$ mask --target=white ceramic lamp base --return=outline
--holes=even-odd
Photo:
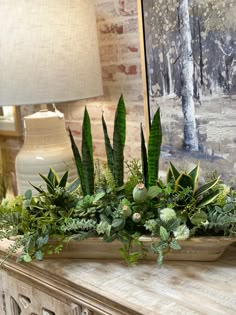
[[[64,114],[57,115],[57,113],[45,110],[42,110],[32,115],[25,117],[25,141],[23,146],[16,158],[16,175],[18,194],[24,194],[27,189],[31,189],[35,192],[30,183],[37,186],[40,185],[44,186],[41,177],[37,174],[47,175],[50,167],[52,167],[58,174],[61,177],[67,169],[69,172],[69,181],[73,180],[77,177],[77,173],[74,161],[69,138],[65,128]]]

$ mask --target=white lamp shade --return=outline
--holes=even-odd
[[[0,0],[0,105],[19,105],[47,103],[68,101],[97,96],[102,94],[101,72],[97,39],[97,33],[94,0]]]

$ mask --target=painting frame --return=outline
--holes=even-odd
[[[182,168],[198,163],[200,161],[202,166],[208,168],[208,173],[219,172],[218,174],[223,174],[222,178],[235,184],[236,180],[236,162],[234,158],[236,154],[236,139],[234,135],[236,132],[236,127],[235,123],[236,113],[235,107],[236,101],[236,70],[229,80],[221,75],[222,85],[220,90],[227,89],[229,84],[233,81],[234,85],[231,91],[226,93],[225,92],[216,97],[212,94],[216,98],[212,100],[216,103],[213,111],[207,102],[205,107],[205,98],[201,99],[194,96],[194,109],[195,129],[193,133],[188,136],[187,140],[196,137],[198,142],[196,146],[186,141],[185,134],[189,135],[189,131],[184,130],[188,118],[183,106],[180,101],[182,96],[178,96],[178,106],[173,102],[175,119],[166,123],[166,117],[171,115],[169,111],[171,107],[165,109],[164,101],[157,105],[161,108],[162,123],[164,140],[162,147],[163,156],[175,163],[180,164]],[[147,122],[148,127],[157,108],[152,106],[150,77],[151,69],[148,57],[147,30],[145,24],[145,19],[151,20],[151,17],[146,14],[144,7],[149,1],[139,0],[138,5],[140,23],[141,41],[143,51],[142,62],[145,64],[143,68],[145,75],[144,81],[147,87],[147,108],[145,107],[146,122]],[[218,50],[228,49],[228,47],[221,45],[219,34],[221,30],[217,29],[218,25],[211,25],[213,30],[208,31],[212,37],[216,37],[212,42]],[[200,85],[199,81],[205,79],[209,81],[205,83],[206,89],[210,91],[209,84],[210,73],[202,67],[205,72],[196,84]],[[236,37],[234,37],[234,56],[232,53],[232,64],[236,62]],[[198,18],[192,15],[192,9],[188,8],[191,23]],[[148,3],[168,3],[164,1],[154,0]],[[175,1],[181,3],[190,3],[194,5],[194,1]],[[222,70],[221,74],[227,73],[227,65],[224,65],[226,69]],[[207,3],[213,2],[217,3],[217,0],[208,0]],[[205,111],[210,118],[204,118]],[[180,76],[176,81],[180,82],[182,78]],[[168,140],[173,136],[172,143]],[[224,0],[229,3],[232,0]],[[183,160],[182,166],[179,160]],[[194,93],[196,89],[193,84]],[[232,9],[236,10],[235,5]],[[160,83],[158,87],[161,90]],[[218,56],[216,53],[215,60]],[[193,62],[195,62],[194,56],[193,57]],[[229,131],[230,127],[233,131]],[[227,62],[226,57],[223,56]],[[167,133],[169,138],[167,139]]]

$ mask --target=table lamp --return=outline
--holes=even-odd
[[[22,105],[45,104],[72,101],[97,96],[102,94],[101,70],[98,47],[95,8],[94,0],[0,0],[0,106],[9,105]],[[16,177],[18,193],[23,194],[30,186],[29,182],[35,185],[40,185],[39,173],[46,174],[51,166],[61,175],[68,169],[70,174],[69,180],[73,179],[76,175],[69,138],[65,128],[64,115],[58,111],[49,111],[44,107],[42,110],[32,115],[25,117],[25,140],[22,149],[16,157]]]

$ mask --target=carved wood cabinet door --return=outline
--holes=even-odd
[[[11,276],[5,272],[0,272],[0,288],[1,292],[0,297],[0,315],[96,315],[94,312],[80,305],[78,305],[66,299],[60,298],[56,299],[55,294],[50,295],[50,288],[47,288],[47,293],[42,290],[33,287],[28,284],[21,281]]]

